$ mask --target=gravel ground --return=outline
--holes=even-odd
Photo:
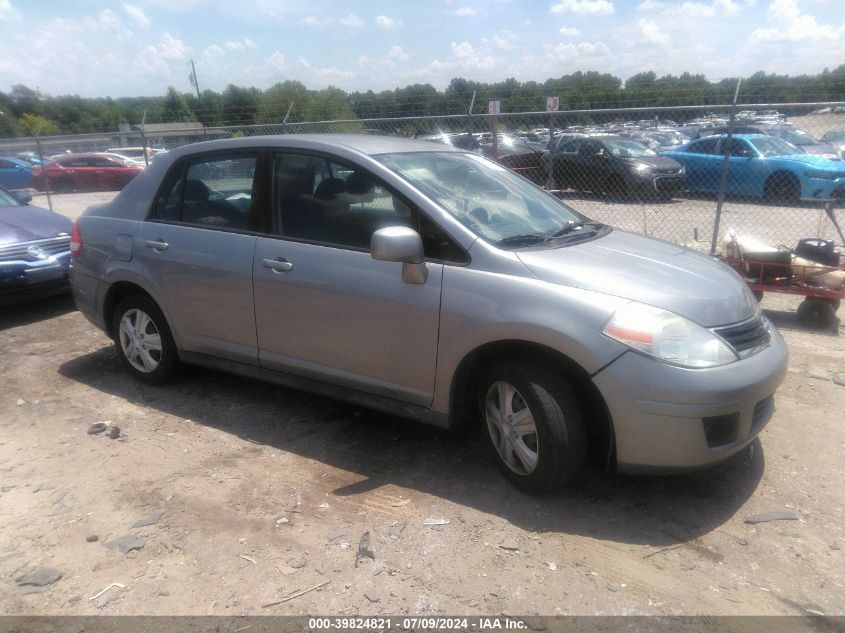
[[[843,426],[845,395],[845,345],[841,332],[809,332],[795,322],[795,297],[766,296],[763,306],[785,335],[791,350],[791,366],[772,421],[755,444],[752,458],[743,456],[709,471],[674,477],[631,477],[597,473],[580,488],[540,498],[526,496],[509,486],[484,460],[474,440],[282,388],[206,370],[193,369],[176,385],[160,389],[137,383],[124,373],[109,341],[61,297],[2,310],[0,320],[0,526],[0,614],[336,614],[828,614],[845,614]],[[783,512],[782,519],[750,524],[748,516]],[[373,556],[355,557],[365,532]],[[107,431],[88,435],[89,425],[103,421]]]

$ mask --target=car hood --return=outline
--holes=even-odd
[[[55,237],[63,232],[69,236],[73,225],[67,218],[40,207],[27,205],[25,206],[0,207],[0,245],[19,242],[24,242]]]
[[[679,169],[680,167],[679,163],[672,158],[665,156],[659,155],[657,156],[650,156],[635,158],[625,158],[621,159],[623,162],[631,165],[639,163],[646,164],[656,169]]]
[[[757,302],[734,271],[708,256],[678,245],[614,229],[604,237],[569,247],[538,250],[524,250],[516,253],[520,260],[539,278],[548,282],[612,295],[662,308],[686,317],[706,327],[735,323],[752,317],[757,311]]]

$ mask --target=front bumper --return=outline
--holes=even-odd
[[[44,259],[34,261],[18,260],[12,260],[0,261],[0,303],[4,304],[63,292],[69,289],[68,274],[70,255],[69,251],[64,251],[50,256]]]
[[[807,177],[802,184],[801,198],[807,200],[845,199],[845,178],[829,179]]]
[[[672,366],[632,351],[624,354],[592,378],[604,397],[613,421],[618,470],[623,472],[692,469],[714,464],[733,455],[752,442],[769,420],[774,409],[772,396],[785,377],[788,360],[787,348],[780,334],[772,327],[772,340],[769,346],[750,357],[727,365],[705,369],[688,369]]]

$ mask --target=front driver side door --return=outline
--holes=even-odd
[[[369,253],[369,239],[373,231],[384,226],[403,225],[418,229],[418,213],[357,167],[314,155],[290,153],[275,156],[273,196],[276,231],[258,239],[253,267],[257,334],[260,366],[424,406],[430,405],[434,387],[443,263],[427,261],[428,277],[424,284],[403,282],[401,263],[374,260]]]

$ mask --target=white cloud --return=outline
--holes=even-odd
[[[690,18],[711,17],[718,14],[729,15],[733,15],[741,11],[742,7],[733,0],[713,0],[710,4],[699,2],[688,1],[683,3],[679,8],[679,12],[683,15]]]
[[[643,18],[639,20],[638,26],[644,37],[647,41],[651,43],[664,45],[669,43],[669,37],[659,29],[654,20]]]
[[[388,54],[389,58],[397,60],[402,61],[409,59],[409,55],[403,51],[402,47],[398,45],[393,45],[390,49]]]
[[[497,49],[502,50],[513,50],[514,46],[511,40],[505,37],[498,35],[494,35],[492,39],[492,43]]]
[[[766,42],[794,42],[845,39],[845,23],[837,29],[835,26],[819,24],[815,17],[807,14],[802,14],[798,6],[797,0],[773,0],[767,11],[768,20],[775,26],[766,27],[754,30],[749,39],[751,44]]]
[[[609,0],[561,0],[559,3],[550,7],[550,11],[554,13],[570,13],[594,15],[609,15],[614,13],[614,4]]]
[[[637,11],[654,11],[659,10],[665,8],[665,4],[658,0],[646,0],[637,7]]]
[[[248,38],[241,40],[227,41],[224,45],[227,50],[237,51],[252,50],[256,50],[257,46],[254,41]]]
[[[478,15],[478,10],[474,8],[465,6],[461,7],[454,12],[454,15],[459,16],[473,16]]]
[[[464,41],[459,43],[453,43],[451,44],[453,55],[459,58],[467,58],[472,56],[475,52],[473,46],[468,42]]]
[[[340,19],[339,22],[341,25],[349,27],[354,28],[362,27],[366,22],[353,13],[345,17]]]
[[[21,15],[19,11],[12,6],[10,0],[0,0],[0,25],[7,24],[16,23],[21,21]]]
[[[285,68],[286,57],[281,51],[276,51],[264,60],[266,64],[267,64],[276,70],[281,70]]]
[[[296,62],[297,68],[305,71],[321,80],[328,82],[339,80],[350,80],[356,78],[356,73],[341,69],[330,67],[316,67],[312,64],[304,57],[299,57]]]
[[[561,27],[559,30],[560,35],[572,37],[580,35],[581,31],[579,29],[572,27]]]
[[[105,9],[100,14],[98,20],[100,26],[120,42],[124,41],[132,36],[132,32],[125,27],[120,17],[115,13],[109,9]]]
[[[145,28],[149,26],[151,22],[150,20],[142,8],[132,4],[123,4],[123,9],[132,20],[140,27]]]
[[[300,20],[300,24],[311,27],[320,27],[325,26],[331,23],[331,18],[320,18],[316,16],[307,16]]]
[[[376,24],[379,28],[386,29],[390,29],[398,27],[403,25],[402,20],[397,20],[388,16],[382,15],[378,15],[375,20]]]
[[[604,42],[598,41],[593,43],[585,42],[576,44],[568,43],[562,43],[550,48],[549,51],[550,55],[565,61],[570,61],[588,58],[601,57],[610,55],[610,50]]]

